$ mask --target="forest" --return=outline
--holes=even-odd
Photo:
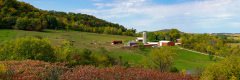
[[[69,12],[69,13],[64,12],[52,11],[47,11],[35,8],[35,7],[27,3],[14,0],[0,0],[0,29],[17,29],[21,30],[38,31],[42,31],[45,29],[64,30],[73,30],[86,32],[101,33],[109,34],[122,35],[134,36],[136,31],[135,29],[128,29],[121,25],[113,23],[108,22],[104,20],[96,18],[96,17],[90,15],[78,13],[73,13]]]

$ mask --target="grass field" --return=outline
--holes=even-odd
[[[39,37],[48,38],[53,44],[54,45],[59,45],[64,40],[74,41],[74,46],[80,49],[87,48],[92,50],[96,50],[102,47],[106,48],[110,53],[109,54],[110,56],[118,58],[120,56],[122,56],[122,60],[124,61],[128,61],[130,65],[136,66],[142,63],[143,59],[146,58],[146,52],[147,54],[150,50],[145,51],[141,51],[138,49],[126,49],[120,48],[124,45],[119,45],[117,46],[111,45],[111,41],[116,40],[122,40],[125,42],[136,39],[135,38],[135,37],[124,36],[114,35],[100,34],[83,32],[71,31],[67,32],[58,30],[58,31],[51,30],[47,30],[44,32],[23,31],[22,31],[20,30],[0,30],[0,44],[6,41],[26,36],[35,36]],[[174,66],[181,70],[182,69],[192,70],[200,67],[204,67],[209,64],[214,62],[209,60],[208,56],[180,49],[180,48],[175,47],[173,48],[177,48],[177,55],[174,60]]]
[[[197,53],[192,52],[180,49],[177,49],[177,57],[176,55],[174,64],[176,68],[177,67],[179,69],[185,69],[192,70],[198,68],[203,68],[212,63],[214,63],[214,61],[212,61],[208,58],[210,57],[206,55],[204,55]]]

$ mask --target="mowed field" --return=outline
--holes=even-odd
[[[73,31],[66,31],[56,30],[58,31],[52,30],[46,30],[43,32],[28,31],[16,30],[0,30],[0,44],[4,43],[5,41],[14,40],[14,39],[23,37],[28,36],[38,37],[47,38],[51,41],[52,45],[57,46],[58,46],[65,40],[72,41],[75,47],[80,49],[84,49],[85,48],[93,50],[93,51],[103,47],[107,49],[109,51],[109,55],[117,58],[121,56],[123,61],[127,61],[132,66],[137,66],[141,65],[144,60],[147,60],[144,58],[147,58],[147,54],[149,53],[150,49],[145,51],[142,51],[136,48],[137,49],[125,49],[121,48],[125,45],[111,45],[112,40],[121,40],[127,43],[127,42],[135,39],[135,37],[123,36],[118,35],[114,35],[100,34],[83,32]],[[209,60],[208,56],[188,51],[180,49],[181,48],[175,47],[173,48],[177,48],[177,54],[174,60],[174,66],[180,70],[184,69],[189,70],[193,70],[199,68],[203,68],[207,65],[208,65],[215,62]],[[151,59],[146,59],[150,60],[146,62],[150,62]]]

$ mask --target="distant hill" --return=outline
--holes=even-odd
[[[163,30],[152,31],[155,32],[169,32],[174,29],[161,29]],[[185,33],[181,31],[179,31],[181,30],[175,29],[177,30],[181,33]]]
[[[70,13],[54,11],[47,11],[36,8],[33,6],[27,3],[15,0],[0,0],[0,11],[1,9],[0,16],[0,29],[17,29],[26,30],[37,31],[41,31],[44,29],[59,29],[74,30],[87,32],[100,33],[112,34],[123,35],[129,35],[131,36],[135,34],[136,30],[134,29],[128,29],[121,25],[109,22],[95,17],[90,15],[78,13]]]
[[[169,32],[174,29],[162,29],[162,30],[150,31],[145,31],[148,32]],[[177,29],[174,30],[176,30],[180,32],[181,33],[185,33]],[[139,33],[146,32],[144,31],[140,31],[142,32],[137,32]]]

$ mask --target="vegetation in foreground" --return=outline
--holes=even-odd
[[[228,57],[221,61],[217,63],[211,65],[207,67],[205,71],[203,73],[201,77],[201,80],[239,80],[240,78],[240,57],[235,55],[231,55],[233,56]]]
[[[0,69],[1,70],[0,77],[1,79],[5,79],[12,80],[10,79],[16,80],[20,80],[18,79],[25,80],[29,80],[33,79],[42,80],[40,79],[55,80],[59,79],[62,80],[93,80],[97,79],[110,80],[130,80],[128,79],[135,80],[144,80],[148,79],[153,80],[159,79],[164,80],[180,80],[178,79],[185,80],[191,80],[195,78],[188,75],[187,75],[179,73],[173,73],[161,72],[154,70],[135,68],[126,68],[117,66],[106,68],[98,68],[91,66],[80,66],[73,68],[68,68],[64,66],[64,63],[49,63],[41,61],[24,60],[22,61],[1,61],[0,64],[1,64]]]

